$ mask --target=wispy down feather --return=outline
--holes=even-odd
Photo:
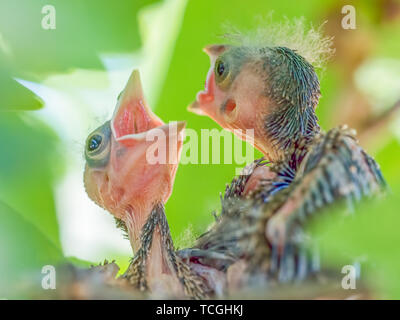
[[[333,37],[328,37],[323,34],[323,27],[325,23],[316,28],[311,24],[307,25],[305,22],[304,17],[292,19],[285,17],[279,22],[273,21],[272,14],[270,14],[265,18],[258,18],[256,22],[258,27],[250,30],[241,30],[228,24],[224,26],[225,31],[224,38],[234,45],[240,45],[250,47],[286,47],[295,51],[304,58],[316,68],[322,68],[328,59],[332,56],[335,51],[332,47]]]

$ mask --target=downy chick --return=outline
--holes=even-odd
[[[251,273],[278,274],[283,279],[304,278],[304,263],[300,263],[298,270],[292,261],[302,261],[294,254],[300,251],[305,238],[303,228],[311,218],[332,204],[345,200],[350,208],[364,197],[379,194],[385,189],[385,183],[378,165],[358,144],[353,132],[344,126],[333,129],[326,133],[320,131],[315,111],[320,95],[319,81],[313,66],[295,50],[296,42],[291,50],[285,38],[274,43],[250,42],[245,40],[234,45],[212,45],[205,48],[210,57],[211,67],[208,73],[204,91],[198,93],[195,101],[188,110],[211,117],[224,128],[237,134],[248,129],[254,129],[253,145],[263,153],[266,159],[272,163],[257,179],[268,183],[253,183],[250,194],[244,191],[252,177],[239,179],[239,187],[235,184],[228,187],[223,199],[221,215],[213,228],[199,239],[196,248],[208,250],[205,255],[209,259],[211,250],[233,256],[232,260],[243,259],[247,268]],[[311,32],[308,38],[312,49],[316,39],[321,42],[316,55],[329,52],[329,41]],[[242,201],[232,205],[231,197],[239,197]],[[251,173],[260,172],[258,164]],[[232,262],[227,262],[222,268],[228,268]],[[242,139],[247,137],[239,134]]]

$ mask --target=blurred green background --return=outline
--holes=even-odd
[[[274,20],[304,16],[306,21],[318,26],[327,20],[323,31],[334,38],[335,54],[324,70],[319,71],[322,95],[317,111],[323,130],[344,123],[358,130],[361,145],[377,159],[392,190],[391,194],[382,201],[362,205],[357,216],[347,223],[336,223],[341,215],[332,215],[313,228],[329,261],[337,262],[348,257],[366,256],[367,278],[383,297],[400,298],[400,232],[400,218],[398,214],[400,179],[399,161],[400,121],[394,112],[381,126],[376,120],[400,98],[400,2],[395,0],[357,1],[303,1],[295,5],[289,0],[270,1],[154,0],[133,1],[51,0],[56,12],[56,29],[42,29],[43,7],[49,2],[38,0],[3,0],[0,5],[0,298],[12,297],[10,287],[20,288],[26,279],[40,278],[42,266],[68,260],[85,265],[85,261],[97,263],[105,258],[116,259],[123,269],[128,265],[129,244],[115,227],[111,216],[95,206],[86,196],[82,183],[84,141],[88,133],[111,116],[118,95],[133,69],[140,68],[146,96],[153,109],[164,121],[187,120],[187,127],[195,130],[219,128],[212,120],[186,112],[186,107],[203,87],[209,64],[208,57],[200,50],[207,44],[221,42],[224,22],[245,29],[257,27],[256,18],[274,12]],[[243,164],[188,164],[179,166],[173,193],[166,207],[168,220],[177,246],[182,246],[206,229],[213,219],[211,212],[219,209],[219,194]],[[356,30],[345,30],[341,28],[342,7],[349,4],[356,8]]]

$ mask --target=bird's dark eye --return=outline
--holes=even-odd
[[[85,150],[85,157],[88,165],[92,168],[100,168],[106,166],[109,162],[111,150],[111,132],[110,121],[108,121],[98,128],[89,135],[86,141]]]
[[[221,60],[219,61],[218,62],[216,68],[217,72],[219,76],[222,76],[225,70],[225,66],[223,62]]]
[[[89,151],[93,151],[97,150],[100,146],[102,141],[102,136],[98,134],[94,134],[88,141],[88,145],[87,147]]]
[[[215,80],[218,85],[222,89],[226,88],[229,85],[230,81],[230,70],[229,65],[226,60],[220,57],[219,57],[215,63],[214,71],[215,75]]]
[[[220,58],[216,60],[215,67],[215,72],[217,80],[221,81],[221,80],[225,79],[229,72],[227,63]]]

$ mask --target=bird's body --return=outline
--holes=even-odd
[[[345,203],[349,209],[363,198],[381,193],[385,184],[378,165],[358,144],[352,132],[344,127],[335,128],[325,133],[321,132],[315,112],[320,95],[319,81],[313,66],[296,51],[284,46],[246,45],[211,45],[204,50],[210,55],[211,67],[207,77],[205,89],[197,94],[196,100],[191,106],[191,111],[209,116],[224,128],[233,132],[243,139],[248,137],[240,132],[251,129],[255,132],[251,143],[263,153],[264,157],[247,166],[242,174],[228,186],[222,199],[222,210],[213,226],[199,238],[192,248],[175,251],[164,211],[164,205],[171,193],[182,144],[180,137],[184,124],[178,124],[177,133],[171,135],[171,125],[164,125],[146,106],[140,87],[140,82],[134,73],[119,101],[113,119],[89,136],[86,155],[85,185],[89,196],[98,204],[112,213],[127,233],[135,254],[122,279],[141,291],[159,292],[165,296],[198,298],[234,292],[241,288],[273,282],[277,283],[304,280],[315,275],[319,268],[315,254],[310,252],[313,242],[305,229],[311,218],[323,212],[333,204]],[[149,144],[146,135],[159,129],[176,144],[174,162],[150,164],[147,159]],[[170,150],[168,143],[163,150]]]
[[[201,115],[209,116],[224,128],[244,139],[240,132],[253,128],[254,136],[250,142],[263,153],[268,164],[259,161],[247,168],[245,175],[236,179],[227,188],[222,201],[222,211],[213,227],[198,239],[195,247],[201,260],[227,272],[228,281],[245,284],[262,279],[287,281],[304,278],[318,269],[313,261],[313,254],[307,256],[311,241],[304,228],[312,217],[327,209],[330,205],[345,202],[350,209],[362,198],[378,194],[386,187],[378,165],[358,144],[352,132],[344,127],[335,128],[325,133],[321,132],[315,111],[320,97],[319,80],[312,64],[301,55],[301,50],[296,50],[298,40],[305,34],[302,44],[322,44],[318,52],[306,52],[312,61],[320,60],[321,55],[331,52],[329,39],[324,38],[314,30],[306,32],[301,27],[298,35],[288,32],[287,37],[295,40],[290,49],[284,36],[274,43],[241,39],[232,45],[210,45],[204,49],[210,58],[211,66],[207,76],[205,89],[197,94],[196,101],[189,106],[189,110]],[[215,259],[216,253],[226,258],[222,260]],[[267,37],[271,33],[267,28],[263,33]]]
[[[313,252],[313,241],[304,229],[314,216],[324,212],[333,204],[344,203],[346,210],[351,210],[361,199],[381,194],[385,189],[385,182],[376,163],[357,143],[351,131],[342,126],[317,135],[301,148],[294,149],[288,153],[286,160],[278,163],[269,163],[259,160],[248,166],[242,175],[234,179],[226,189],[222,202],[222,210],[212,228],[198,239],[191,255],[205,264],[210,265],[227,273],[228,287],[246,286],[260,283],[261,279],[267,281],[289,282],[315,276],[319,269],[318,253]],[[262,167],[267,168],[268,177],[259,181],[256,188],[247,193],[243,192],[253,176]]]

